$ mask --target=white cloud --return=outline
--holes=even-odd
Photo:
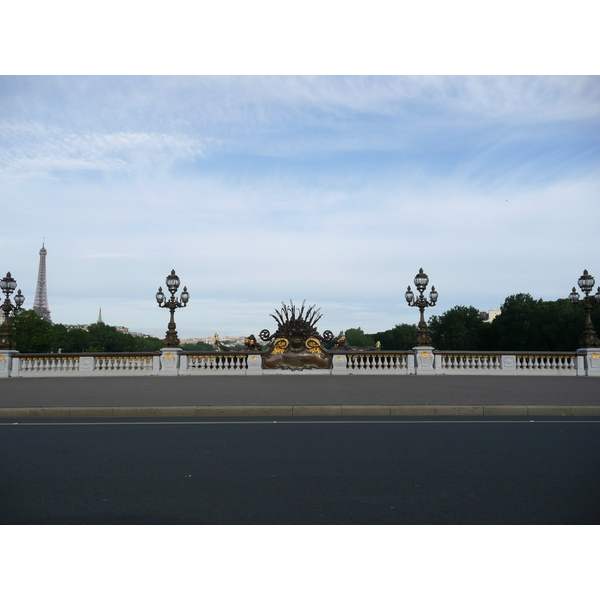
[[[0,153],[0,174],[5,176],[26,174],[32,177],[43,177],[58,171],[131,171],[141,166],[150,167],[165,161],[185,160],[204,155],[202,145],[199,141],[183,135],[178,136],[145,132],[85,133],[73,133],[51,126],[46,127],[39,123],[31,122],[20,123],[8,122],[0,125],[0,135],[6,140],[5,147]]]

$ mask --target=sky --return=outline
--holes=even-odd
[[[67,324],[96,322],[100,306],[106,323],[156,335],[163,334],[169,313],[158,308],[153,296],[173,268],[192,298],[176,315],[180,337],[247,335],[276,327],[270,314],[284,302],[307,303],[322,308],[321,328],[338,332],[355,326],[371,333],[418,320],[418,309],[407,307],[403,293],[422,267],[439,293],[438,304],[425,314],[440,314],[456,305],[497,310],[508,295],[524,292],[549,301],[566,296],[585,268],[600,279],[600,257],[594,249],[600,218],[600,78],[596,76],[1,76],[0,81],[0,189],[5,227],[0,243],[0,268],[13,274],[26,297],[25,308],[33,307],[41,241],[47,249],[47,293],[53,321]]]

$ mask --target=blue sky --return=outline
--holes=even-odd
[[[49,304],[54,322],[85,323],[94,321],[101,306],[105,322],[163,336],[168,312],[155,307],[154,293],[174,267],[191,294],[190,305],[176,314],[180,337],[257,333],[275,323],[268,315],[284,301],[306,302],[322,307],[321,328],[336,331],[359,326],[371,333],[418,320],[418,311],[406,307],[404,292],[422,266],[439,292],[439,303],[429,314],[439,314],[458,304],[496,310],[506,296],[524,291],[548,300],[566,296],[585,267],[600,280],[597,243],[600,209],[600,78],[596,76],[423,76],[151,76],[1,76],[0,81],[0,188],[5,226],[0,243],[0,268],[16,277],[30,308],[34,299],[40,243],[46,238]]]

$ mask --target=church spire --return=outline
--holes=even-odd
[[[104,324],[102,317],[101,309],[100,307],[98,317],[97,324]]]

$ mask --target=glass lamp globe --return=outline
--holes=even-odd
[[[180,284],[180,278],[176,275],[175,270],[172,270],[170,275],[166,279],[166,284],[168,289],[172,294],[176,292]]]
[[[156,299],[159,304],[160,304],[164,301],[165,297],[162,291],[162,287],[159,287],[159,289],[156,295]]]
[[[414,283],[418,291],[422,293],[427,286],[429,281],[428,276],[424,273],[422,268],[420,268],[419,273],[415,276]]]
[[[574,303],[578,302],[579,298],[579,294],[576,290],[574,286],[572,289],[572,291],[569,295],[569,297],[570,301]]]
[[[438,296],[438,292],[436,291],[434,286],[433,285],[430,294],[430,298],[431,302],[435,304],[437,302]]]
[[[414,298],[414,294],[411,289],[409,285],[405,294],[405,298],[408,304],[410,304],[413,302]]]
[[[186,305],[189,300],[190,295],[189,294],[187,291],[187,287],[185,286],[184,285],[184,289],[181,295],[181,302]]]
[[[15,299],[15,303],[17,308],[20,308],[24,302],[25,301],[25,297],[21,294],[21,289],[19,289],[17,294],[14,299]]]
[[[590,275],[589,275],[587,270],[584,270],[583,275],[579,278],[578,283],[579,286],[586,295],[587,296],[594,286],[595,282],[594,278]]]
[[[17,283],[11,276],[9,271],[6,276],[0,280],[0,287],[4,293],[12,293],[16,287]]]

